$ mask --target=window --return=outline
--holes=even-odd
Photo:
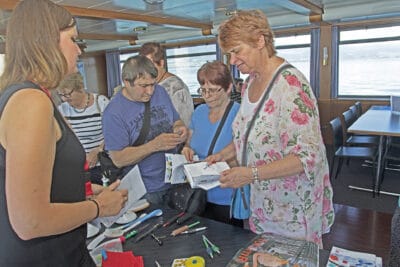
[[[132,53],[120,54],[120,68],[122,72],[122,69],[123,65],[128,58],[138,55],[138,52],[136,52]]]
[[[210,44],[206,45],[202,45],[189,47],[175,48],[171,48],[166,50],[167,58],[167,67],[169,72],[175,74],[179,77],[185,82],[188,87],[191,94],[194,95],[198,95],[197,90],[199,86],[197,79],[197,71],[202,65],[208,61],[216,60],[216,44]]]
[[[304,74],[308,81],[310,81],[310,70],[311,48],[310,46],[311,40],[310,34],[306,34],[304,35],[300,35],[285,37],[279,37],[275,38],[275,46],[277,51],[277,55],[284,58],[291,64],[298,69]]]
[[[357,96],[366,97],[387,96],[395,94],[400,94],[400,77],[399,73],[400,65],[400,26],[394,26],[390,27],[372,28],[350,30],[342,30],[339,32],[338,73],[338,96]]]
[[[275,37],[275,47],[277,51],[277,55],[283,58],[298,69],[304,74],[308,81],[310,81],[310,71],[311,49],[311,40],[310,34],[303,34],[305,35],[300,35],[284,37]],[[248,74],[240,74],[240,78],[246,79],[248,76]]]

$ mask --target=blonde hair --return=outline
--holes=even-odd
[[[58,87],[58,89],[68,89],[76,91],[83,92],[85,91],[84,86],[83,78],[81,74],[78,72],[69,75],[65,77],[65,79],[61,81]]]
[[[218,34],[219,44],[224,51],[227,51],[236,46],[241,42],[243,42],[255,48],[260,36],[260,35],[264,36],[265,44],[269,57],[276,55],[276,51],[274,45],[274,35],[272,29],[271,29],[266,16],[261,10],[241,10],[220,25]]]
[[[75,26],[75,21],[70,13],[65,9],[49,0],[25,0],[19,2],[12,14],[7,26],[6,41],[5,65],[3,73],[0,78],[0,91],[11,84],[31,80],[49,89],[55,88],[67,73],[68,67],[67,62],[60,48],[60,32],[71,28]]]

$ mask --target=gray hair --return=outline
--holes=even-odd
[[[122,68],[122,80],[126,80],[132,83],[138,78],[140,78],[146,75],[150,75],[151,77],[155,79],[157,77],[158,73],[157,69],[151,60],[146,57],[147,56],[138,55],[134,56],[127,59]]]

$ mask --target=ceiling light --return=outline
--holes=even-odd
[[[237,13],[237,10],[229,10],[231,11],[227,10],[225,13],[226,16],[231,16]]]
[[[143,1],[149,4],[156,5],[157,4],[161,4],[165,1],[163,0],[145,0]]]
[[[140,32],[145,32],[147,29],[147,27],[145,26],[140,26],[133,28],[133,31],[135,32],[142,33]]]

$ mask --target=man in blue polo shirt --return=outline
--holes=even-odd
[[[152,62],[144,56],[136,56],[128,59],[122,67],[122,77],[124,84],[124,88],[114,96],[105,110],[103,116],[103,131],[105,143],[105,148],[109,153],[112,160],[117,167],[124,167],[124,174],[138,164],[147,192],[145,197],[149,202],[157,204],[165,203],[167,195],[168,185],[164,183],[165,169],[165,153],[174,153],[178,145],[186,141],[188,131],[175,109],[170,98],[164,88],[156,84],[157,70]],[[138,138],[143,125],[145,106],[145,102],[150,102],[150,126],[144,143],[136,146],[133,145]]]

